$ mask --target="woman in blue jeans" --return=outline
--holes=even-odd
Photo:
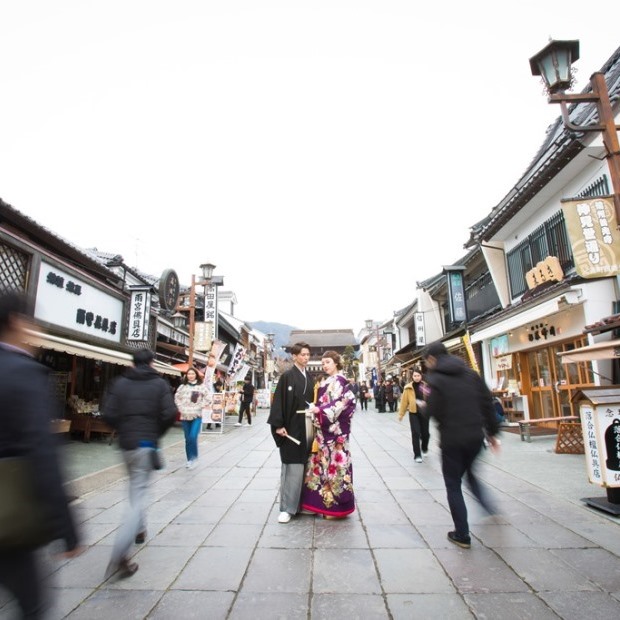
[[[198,453],[198,436],[200,431],[202,419],[202,410],[204,405],[205,387],[202,379],[195,368],[191,367],[187,370],[184,380],[175,393],[175,403],[180,413],[180,417],[185,437],[185,445],[187,461],[186,468],[192,469],[197,465]]]

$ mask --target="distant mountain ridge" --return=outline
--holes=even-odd
[[[247,321],[254,328],[265,334],[272,333],[274,334],[274,352],[277,357],[286,357],[287,355],[281,348],[288,344],[291,332],[291,331],[299,329],[296,327],[279,323],[263,321]]]

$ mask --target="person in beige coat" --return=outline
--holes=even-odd
[[[409,419],[412,437],[412,444],[415,462],[421,463],[423,460],[422,456],[427,454],[430,436],[429,431],[429,422],[426,413],[426,406],[424,390],[425,388],[421,372],[415,370],[412,376],[412,382],[405,385],[399,408],[399,421],[403,419],[405,413],[409,412]]]

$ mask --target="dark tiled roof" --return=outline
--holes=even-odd
[[[156,286],[159,282],[160,276],[156,276],[143,272],[137,268],[126,265],[123,257],[115,253],[105,252],[101,251],[96,248],[85,248],[82,250],[103,265],[107,266],[110,261],[117,259],[121,261],[125,267],[125,269],[136,277],[151,285]]]
[[[13,227],[15,231],[42,247],[53,251],[60,256],[67,259],[77,266],[112,281],[120,281],[119,277],[112,271],[86,251],[41,225],[0,198],[0,224],[8,224]]]
[[[592,324],[584,326],[583,334],[591,334],[596,335],[610,331],[620,329],[620,314],[614,314]]]

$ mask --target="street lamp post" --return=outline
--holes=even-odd
[[[614,115],[604,74],[596,71],[590,78],[592,94],[565,94],[565,90],[571,87],[572,82],[571,67],[572,63],[579,59],[579,40],[561,41],[551,40],[548,45],[530,59],[530,67],[533,75],[542,77],[549,94],[549,103],[560,103],[563,121],[566,128],[576,132],[601,132],[607,155],[609,169],[613,190],[613,199],[618,228],[620,229],[620,144]],[[567,103],[596,103],[599,123],[587,125],[575,125],[570,121]]]
[[[380,351],[380,345],[379,336],[378,325],[375,325],[372,319],[368,319],[365,323],[367,328],[369,332],[374,331],[375,337],[376,358],[377,366],[377,380],[380,382],[382,378],[381,366]]]
[[[200,265],[203,279],[200,281],[196,281],[195,275],[192,275],[190,293],[189,316],[189,335],[188,366],[193,366],[195,348],[196,330],[195,318],[196,300],[196,286],[203,286],[204,292],[211,282],[215,265],[209,263]],[[204,306],[206,314],[206,292],[204,294]],[[205,325],[202,329],[206,329]]]

